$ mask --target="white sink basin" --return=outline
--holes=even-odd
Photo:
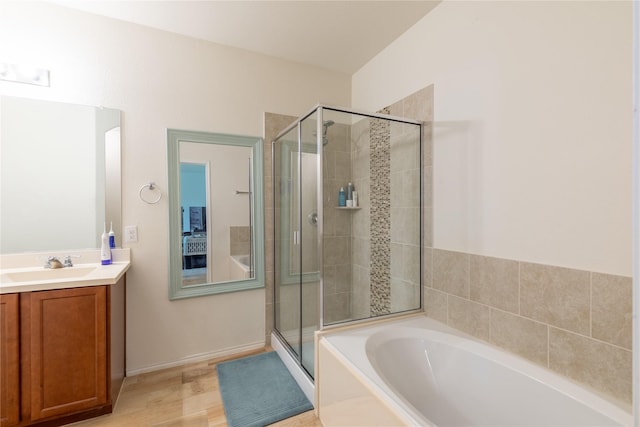
[[[45,281],[66,279],[83,277],[96,270],[96,266],[88,266],[86,267],[70,267],[55,269],[45,269],[14,272],[2,274],[2,282],[24,282]]]

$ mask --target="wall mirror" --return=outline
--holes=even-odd
[[[0,96],[0,227],[2,234],[0,241],[0,254],[46,251],[58,251],[99,248],[104,223],[112,223],[118,247],[121,239],[121,171],[120,110],[6,96]]]
[[[264,287],[264,246],[262,138],[170,129],[167,134],[170,224],[169,299],[176,299]]]

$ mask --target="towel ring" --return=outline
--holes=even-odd
[[[149,182],[151,183],[145,184],[140,188],[139,192],[139,196],[142,201],[148,204],[154,204],[158,203],[161,199],[162,197],[162,193],[158,187],[153,182]],[[147,200],[143,195],[143,192],[147,187],[149,191],[157,191],[158,194],[156,198],[151,200]]]

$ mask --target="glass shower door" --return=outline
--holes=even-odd
[[[274,175],[274,261],[276,266],[274,274],[274,296],[275,328],[289,345],[297,360],[301,358],[301,329],[300,256],[300,206],[299,174],[298,127],[294,127],[291,131],[281,137],[273,147]]]
[[[314,332],[320,328],[320,269],[319,244],[318,177],[317,118],[318,112],[314,112],[277,140],[274,144],[274,178],[275,256],[274,294],[275,328],[288,344],[296,359],[306,372],[313,378],[314,374]]]
[[[318,208],[318,174],[317,119],[319,112],[316,112],[304,119],[300,124],[301,147],[300,152],[300,207],[301,217],[300,226],[301,244],[300,248],[301,266],[301,282],[300,286],[302,330],[301,341],[301,366],[314,378],[314,332],[320,328],[319,302],[320,290],[320,262],[318,240],[321,217]]]

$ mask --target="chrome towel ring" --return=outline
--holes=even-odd
[[[139,196],[142,201],[148,204],[155,204],[160,201],[162,197],[162,193],[160,189],[152,182],[143,185],[139,191]],[[156,198],[151,198],[151,195],[147,195],[147,199],[142,193],[152,193],[157,192]],[[145,189],[149,190],[145,192]]]

